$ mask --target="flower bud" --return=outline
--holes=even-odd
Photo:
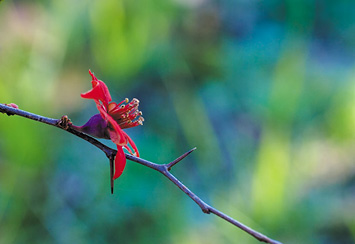
[[[72,125],[73,128],[84,133],[88,134],[97,138],[110,139],[110,137],[107,131],[108,129],[108,123],[104,120],[100,114],[96,114],[89,119],[87,123],[82,126],[76,126]]]

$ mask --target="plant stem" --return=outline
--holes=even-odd
[[[195,202],[201,209],[204,213],[208,214],[212,213],[239,228],[262,242],[273,244],[282,244],[282,243],[272,239],[254,230],[207,204],[202,200],[181,182],[172,174],[170,172],[171,168],[174,166],[197,148],[193,148],[170,163],[164,164],[157,164],[129,154],[125,154],[126,158],[132,161],[153,169],[161,173],[172,182]],[[60,128],[83,139],[92,144],[104,152],[110,161],[111,193],[113,193],[113,182],[112,178],[113,170],[113,164],[114,158],[117,152],[115,149],[108,147],[92,137],[88,135],[71,128],[71,123],[67,116],[64,116],[60,119],[55,119],[49,118],[1,104],[0,105],[0,112],[9,115],[16,115]]]

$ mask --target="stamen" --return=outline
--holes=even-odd
[[[122,129],[134,127],[140,125],[142,125],[144,120],[142,116],[142,112],[138,110],[139,103],[140,101],[134,97],[131,101],[127,98],[115,106],[111,105],[113,108],[108,110],[110,110],[110,114]]]

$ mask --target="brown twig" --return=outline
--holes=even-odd
[[[201,209],[204,213],[208,214],[212,213],[246,232],[262,242],[273,244],[281,244],[281,243],[266,236],[254,230],[207,204],[182,183],[172,174],[170,172],[171,168],[178,163],[197,148],[193,148],[170,163],[164,164],[157,164],[129,154],[125,154],[127,159],[153,169],[164,175],[194,201]],[[53,119],[34,114],[32,113],[4,105],[5,104],[0,104],[0,112],[9,115],[16,115],[20,116],[56,127],[67,131],[89,142],[104,152],[110,161],[111,192],[113,194],[113,182],[112,178],[113,170],[113,162],[117,151],[105,145],[88,135],[78,131],[70,127],[71,123],[67,116],[64,116],[60,119]]]

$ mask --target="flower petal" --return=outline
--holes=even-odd
[[[115,120],[100,106],[98,106],[98,108],[102,117],[108,122],[109,122],[112,127],[112,129],[108,129],[109,135],[110,135],[110,139],[117,145],[123,146],[127,144],[126,133],[124,133]]]
[[[131,149],[128,145],[124,145],[124,147],[129,153],[133,155],[133,153]]]
[[[76,130],[77,130],[95,137],[98,138],[110,139],[109,135],[107,132],[107,125],[108,125],[107,121],[103,118],[101,114],[96,114],[90,118],[88,122],[87,122],[82,126],[78,126],[72,125],[70,126]]]
[[[89,72],[92,77],[92,89],[85,93],[82,93],[81,96],[83,98],[90,99],[94,99],[97,104],[99,100],[100,101],[101,101],[103,105],[107,108],[110,101],[112,100],[108,89],[106,85],[103,81],[99,80],[94,76],[90,70],[89,71]]]
[[[139,154],[138,149],[132,139],[123,131],[122,131],[124,134],[128,142],[131,146],[133,149],[135,153],[133,154],[138,157],[139,157]],[[133,153],[131,152],[130,152],[131,154]]]
[[[125,167],[126,163],[126,159],[122,146],[117,145],[117,153],[115,159],[115,172],[113,178],[114,179],[116,179],[121,176],[122,173]]]

